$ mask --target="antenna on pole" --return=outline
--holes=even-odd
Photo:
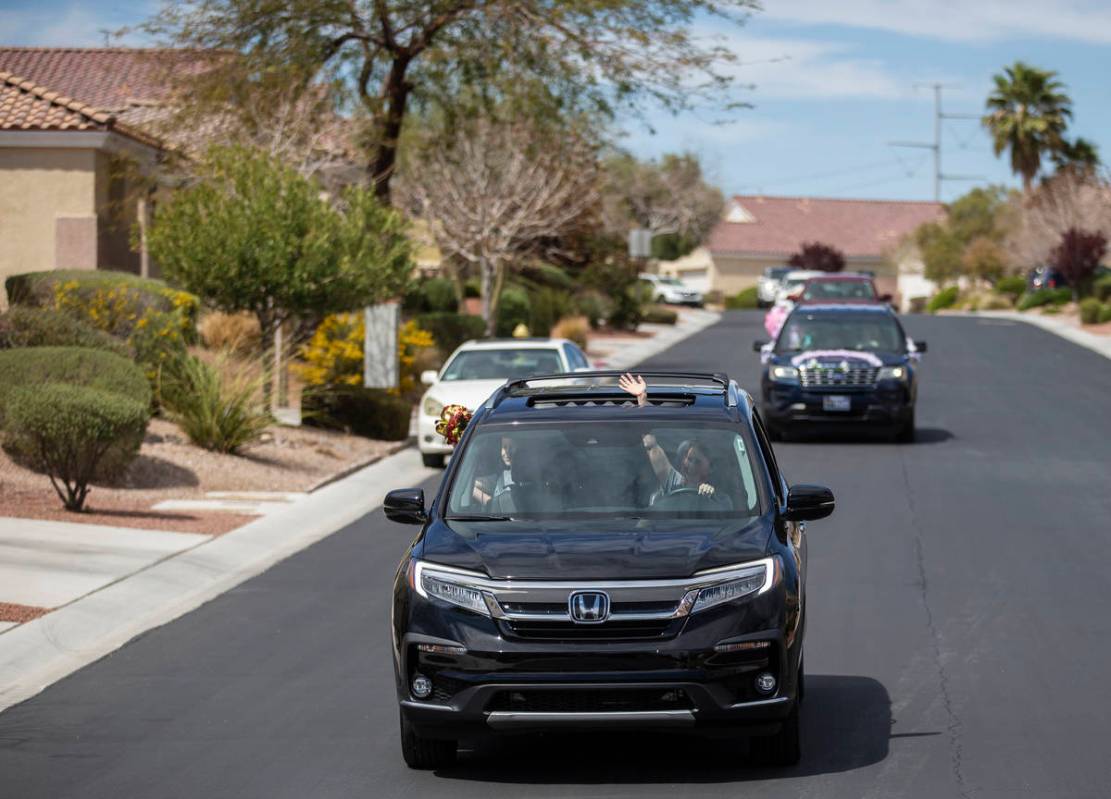
[[[917,83],[913,85],[915,89],[924,88],[932,88],[934,95],[934,134],[932,142],[917,142],[897,141],[889,142],[890,146],[928,149],[932,151],[934,170],[934,202],[940,202],[941,196],[941,186],[943,181],[968,180],[981,180],[983,176],[945,175],[942,170],[942,120],[947,119],[978,119],[978,116],[970,114],[945,114],[942,109],[942,92],[944,88],[955,88],[955,84],[945,84],[938,82],[931,83]]]

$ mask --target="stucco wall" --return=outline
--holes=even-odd
[[[87,219],[96,217],[96,152],[91,149],[72,150],[60,149],[8,148],[0,148],[0,283],[0,305],[6,306],[7,299],[1,285],[8,275],[29,271],[52,269],[56,267],[57,219]],[[72,251],[80,253],[83,248],[82,242],[70,242]],[[93,262],[70,263],[95,268],[95,248]],[[82,225],[78,222],[73,228],[79,230]]]
[[[126,166],[108,153],[98,152],[96,160],[97,172],[96,206],[98,210],[98,268],[132,272],[138,275],[140,271],[140,254],[131,249],[130,239],[132,227],[137,223],[137,195],[128,177],[133,167]]]

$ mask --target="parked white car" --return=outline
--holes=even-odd
[[[677,278],[648,273],[640,273],[639,279],[650,285],[652,290],[652,299],[656,302],[660,303],[689,305],[701,307],[703,303],[703,297],[702,293],[688,286]]]
[[[788,267],[767,267],[757,281],[757,298],[759,307],[770,307],[776,300],[779,290],[782,286],[782,279],[792,270]]]
[[[426,371],[420,376],[423,384],[430,386],[423,396],[418,409],[418,446],[425,467],[442,468],[445,457],[454,450],[434,429],[444,405],[458,404],[474,411],[499,387],[510,379],[517,379],[536,374],[560,374],[591,370],[591,364],[579,346],[569,340],[556,338],[537,338],[533,339],[492,339],[467,341],[448,358],[441,371]]]

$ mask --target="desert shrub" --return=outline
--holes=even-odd
[[[311,339],[301,350],[302,363],[293,367],[308,386],[362,386],[364,379],[364,357],[365,323],[362,313],[330,314],[318,327]],[[417,354],[434,346],[432,334],[420,327],[416,321],[410,320],[404,324],[399,332],[399,388],[389,390],[394,393],[409,394],[418,386]]]
[[[477,278],[470,278],[464,282],[464,298],[481,298],[481,281]]]
[[[1045,288],[1025,293],[1020,297],[1016,307],[1019,311],[1023,311],[1038,307],[1061,305],[1070,301],[1072,297],[1071,289],[1066,287],[1053,289]]]
[[[481,316],[441,312],[417,315],[414,319],[420,328],[430,332],[437,346],[447,355],[467,340],[482,338],[485,334],[485,323]]]
[[[129,359],[107,351],[76,347],[33,347],[0,351],[0,426],[4,425],[6,403],[10,392],[19,387],[32,387],[55,383],[65,383],[120,394],[148,407],[151,400],[150,386],[141,369]]]
[[[552,328],[550,335],[555,338],[564,338],[572,341],[584,350],[587,348],[590,325],[586,317],[582,316],[573,316],[560,319]]]
[[[1111,275],[1105,275],[1098,278],[1093,282],[1092,289],[1092,295],[1102,302],[1106,302],[1111,301]]]
[[[553,326],[560,318],[570,315],[572,311],[572,301],[570,296],[566,291],[550,288],[541,288],[532,292],[530,296],[530,308],[529,327],[533,335],[540,336],[548,336]]]
[[[194,340],[197,317],[200,305],[197,297],[191,293],[175,289],[160,281],[142,278],[129,273],[106,270],[52,270],[10,276],[5,283],[11,304],[54,308],[69,313],[99,329],[122,338],[129,338],[136,323],[150,310],[176,314],[180,321],[181,333],[190,344]]]
[[[643,322],[648,323],[672,325],[676,324],[679,315],[673,310],[657,305],[652,305],[645,308],[642,318]]]
[[[926,309],[928,313],[935,313],[941,310],[954,307],[957,303],[959,295],[958,287],[954,286],[950,286],[940,290],[931,297],[927,304]]]
[[[168,371],[163,382],[163,405],[167,416],[180,427],[193,444],[208,450],[224,453],[235,453],[241,448],[259,439],[272,420],[261,404],[261,378],[244,377],[242,372],[234,376],[223,359],[212,365],[192,356],[185,356]]]
[[[607,320],[608,326],[620,330],[634,330],[643,319],[644,309],[651,300],[652,288],[649,284],[639,280],[633,280],[625,285],[624,289],[615,290],[611,295],[611,305]]]
[[[1026,291],[1026,280],[1020,276],[1008,276],[1001,278],[994,283],[993,290],[998,294],[1005,295],[1011,297],[1012,301],[1016,300]]]
[[[156,406],[161,404],[161,384],[163,375],[186,357],[186,341],[181,331],[177,314],[154,311],[149,311],[137,322],[130,339],[136,363],[141,367],[151,385]]]
[[[65,313],[51,309],[15,305],[0,316],[0,349],[19,347],[64,346],[83,347],[108,351],[124,357],[130,357],[130,351],[124,342]]]
[[[503,290],[499,299],[496,314],[495,334],[500,337],[507,337],[512,336],[515,329],[521,324],[528,326],[530,320],[531,306],[529,296],[524,289],[516,287],[508,287]]]
[[[412,407],[407,401],[380,390],[352,386],[329,389],[320,388],[307,391],[302,397],[302,422],[307,425],[345,431],[373,439],[395,441],[403,440],[408,437]]]
[[[758,303],[757,290],[755,286],[751,286],[734,295],[730,296],[725,299],[725,305],[726,309],[734,310],[741,309],[753,309],[758,307]]]
[[[1055,315],[1060,314],[1062,308],[1058,305],[1045,305],[1043,309],[1042,313],[1046,315]]]
[[[1086,324],[1090,325],[1099,323],[1100,312],[1103,306],[1097,298],[1089,297],[1080,301],[1079,306],[1079,314],[1082,324]]]
[[[703,299],[706,304],[716,305],[725,303],[725,297],[723,291],[716,289],[715,289],[704,292]]]
[[[77,385],[47,383],[42,385],[17,387],[8,398],[5,446],[12,448],[35,468],[47,474],[67,510],[82,511],[92,481],[119,473],[137,455],[149,418],[148,405],[120,394]]]
[[[574,288],[574,282],[570,275],[563,269],[551,264],[540,263],[524,267],[521,273],[527,278],[537,284],[566,291]]]
[[[1011,310],[1013,307],[1013,303],[1009,295],[986,294],[981,296],[978,302],[978,310]]]
[[[1111,303],[1106,303],[1101,306],[1098,318],[1098,323],[1105,323],[1111,321]]]
[[[203,316],[198,324],[199,337],[205,347],[212,350],[221,350],[238,354],[248,354],[257,351],[261,344],[259,323],[255,317],[248,313],[237,313],[231,314],[218,311],[210,311]]]
[[[597,329],[608,316],[610,309],[610,303],[608,298],[600,292],[593,290],[588,290],[575,296],[573,303],[579,314],[586,318],[592,329]]]

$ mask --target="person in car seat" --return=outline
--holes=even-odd
[[[726,494],[718,494],[715,487],[710,481],[711,460],[699,442],[691,440],[684,441],[677,447],[675,466],[652,433],[646,433],[642,440],[660,487],[649,503],[654,504],[660,499],[683,489],[696,489],[699,496],[710,497],[724,504],[732,506]],[[619,387],[636,397],[638,408],[647,404],[647,386],[642,377],[627,373],[619,379]]]

